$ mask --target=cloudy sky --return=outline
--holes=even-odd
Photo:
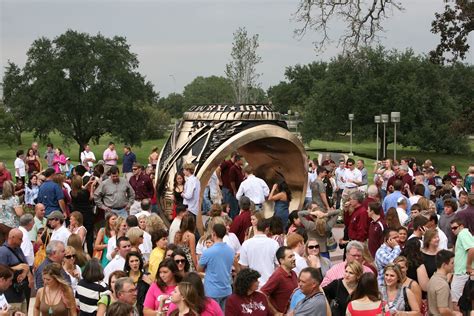
[[[70,29],[93,34],[101,33],[106,36],[125,36],[140,61],[140,70],[163,96],[173,92],[182,92],[183,87],[197,76],[224,75],[225,65],[228,61],[232,45],[232,33],[240,26],[245,26],[250,34],[258,33],[260,37],[260,47],[258,52],[263,59],[257,70],[262,73],[261,82],[264,89],[283,80],[285,67],[333,57],[341,50],[334,45],[328,47],[324,53],[316,54],[312,43],[316,38],[314,33],[309,33],[302,39],[294,38],[293,32],[299,25],[291,18],[296,9],[297,0],[176,0],[172,1],[152,0],[146,1],[86,0],[78,1],[68,0],[54,1],[0,0],[1,68],[1,77],[6,61],[10,60],[23,66],[26,59],[26,51],[34,40],[42,36],[53,38]],[[431,22],[436,11],[441,11],[444,4],[442,0],[401,0],[405,8],[403,12],[394,12],[390,20],[386,21],[382,42],[387,47],[401,49],[411,47],[416,53],[426,53],[436,45],[438,38],[429,32]],[[472,48],[466,62],[474,63],[474,42],[471,34],[470,42]],[[337,23],[332,26],[336,34],[341,28]]]

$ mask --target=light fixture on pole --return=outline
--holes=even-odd
[[[295,126],[296,130],[296,134],[298,134],[298,122],[299,112],[296,112],[294,113],[295,117],[295,124],[296,124]]]
[[[384,126],[383,127],[383,140],[382,144],[383,148],[383,158],[387,157],[386,156],[386,125],[389,121],[389,117],[388,114],[381,114],[381,122],[382,122]]]
[[[375,116],[374,115],[374,120],[376,124],[377,128],[376,129],[376,162],[380,161],[379,160],[379,125],[381,122],[381,116],[379,115]]]
[[[292,127],[292,123],[291,118],[292,111],[290,110],[287,111],[288,117],[288,127],[291,132]]]
[[[396,160],[396,156],[397,140],[397,123],[400,123],[400,112],[391,112],[391,122],[394,123],[394,161]]]
[[[350,151],[349,156],[353,156],[352,147],[352,133],[353,135],[352,126],[352,122],[354,119],[354,114],[349,114],[348,116],[350,123]]]

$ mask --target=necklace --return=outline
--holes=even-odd
[[[52,301],[51,298],[50,300],[51,296],[48,297],[48,294],[45,287],[45,302],[48,306],[49,305],[48,311],[48,315],[53,315],[53,311],[52,306],[54,302],[58,296],[60,292],[60,290],[57,290],[55,295]],[[51,290],[50,293],[51,295]],[[49,304],[48,302],[49,300]]]

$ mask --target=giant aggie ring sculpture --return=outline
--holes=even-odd
[[[261,104],[246,104],[242,105],[201,105],[193,106],[184,114],[183,119],[176,123],[175,127],[161,152],[156,171],[156,180],[158,204],[162,210],[171,210],[172,200],[173,180],[176,173],[182,168],[185,163],[192,162],[196,165],[195,173],[201,184],[201,200],[205,188],[213,172],[232,151],[238,151],[255,170],[255,175],[265,180],[270,189],[274,183],[283,178],[288,184],[292,193],[292,200],[290,204],[290,210],[301,209],[304,202],[307,184],[307,172],[306,155],[303,144],[295,135],[288,131],[286,124],[281,118],[280,113],[274,111],[271,105]],[[264,208],[265,216],[271,216],[273,210],[272,203],[266,202]],[[202,232],[202,228],[199,211],[198,220],[198,227]]]

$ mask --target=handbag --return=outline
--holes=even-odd
[[[101,258],[102,260],[103,250],[98,250],[94,249],[93,252],[92,258],[93,256],[93,258],[97,258],[100,262]],[[103,241],[105,241],[105,230],[104,232],[104,236]],[[101,230],[104,230],[104,228],[101,228]]]
[[[45,234],[46,232],[46,237],[45,242],[41,245],[39,249],[36,253],[34,257],[34,263],[33,265],[36,270],[42,263],[46,258],[46,248],[49,242],[50,236],[46,229]]]
[[[340,314],[339,309],[340,305],[338,300],[339,299],[335,298],[333,299],[332,299],[329,305],[330,305],[331,315],[336,316]],[[339,293],[340,283],[343,281],[341,280],[337,280],[337,285],[336,294]]]

